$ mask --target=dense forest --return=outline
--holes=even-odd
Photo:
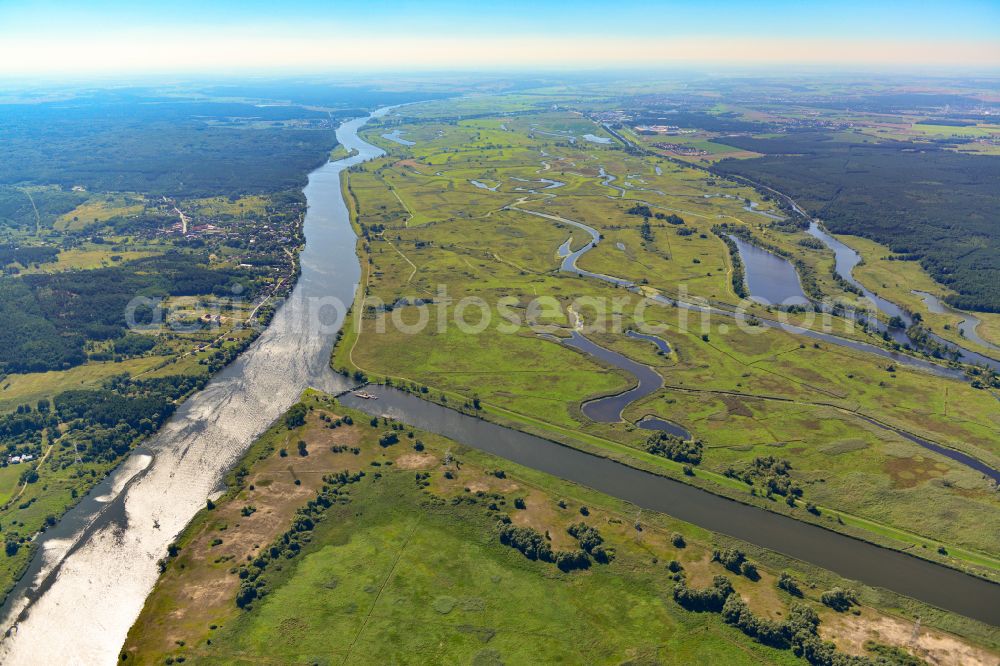
[[[866,94],[842,96],[833,96],[827,99],[813,99],[808,101],[808,105],[818,108],[886,113],[909,111],[939,112],[943,107],[969,108],[981,105],[981,100],[975,97],[952,93],[896,92],[880,92],[876,94]]]
[[[1000,209],[1000,158],[956,153],[935,144],[892,142],[876,144],[839,142],[822,135],[806,133],[771,139],[730,137],[717,140],[747,150],[765,153],[764,157],[746,160],[724,159],[712,168],[720,174],[743,176],[791,196],[812,215],[821,218],[832,231],[866,237],[886,245],[902,260],[919,260],[934,278],[958,293],[947,301],[956,308],[1000,312],[1000,232],[996,211]]]
[[[190,197],[272,192],[304,186],[306,173],[323,162],[335,143],[335,122],[328,113],[291,107],[199,102],[171,102],[128,98],[108,101],[77,100],[57,103],[0,105],[0,144],[4,144],[4,158],[0,163],[0,184],[25,183],[83,186],[89,190],[138,192],[175,197]],[[12,205],[24,206],[28,201],[12,201]]]

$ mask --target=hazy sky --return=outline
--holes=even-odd
[[[855,67],[926,67],[1000,69],[1000,0],[907,1],[705,0],[694,2],[631,0],[411,0],[332,0],[277,3],[254,0],[177,0],[167,3],[111,0],[65,1],[0,0],[0,75],[172,72],[227,72],[245,70],[450,69],[547,67],[740,65],[755,66],[780,64]]]

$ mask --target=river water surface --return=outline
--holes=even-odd
[[[752,299],[765,305],[800,306],[808,305],[809,301],[802,289],[796,268],[786,259],[753,244],[738,236],[729,234],[729,238],[734,241],[745,269],[745,280]]]

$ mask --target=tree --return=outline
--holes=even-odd
[[[784,590],[793,596],[798,597],[802,597],[802,593],[796,580],[792,576],[785,572],[782,572],[779,576],[776,586],[780,589]]]
[[[856,594],[853,590],[847,590],[837,587],[835,587],[821,594],[821,602],[825,605],[839,612],[845,612],[858,602]]]
[[[717,549],[713,551],[712,557],[712,561],[717,561],[727,569],[735,573],[741,573],[741,568],[746,560],[745,554],[741,550],[734,548],[730,548],[722,550]]]
[[[299,402],[293,405],[288,411],[285,416],[285,424],[290,429],[298,428],[304,425],[307,412],[306,406],[303,403]]]

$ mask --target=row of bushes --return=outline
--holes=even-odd
[[[793,603],[785,622],[777,622],[758,617],[749,608],[726,577],[721,575],[715,577],[711,586],[700,590],[691,588],[682,580],[674,585],[673,598],[683,607],[692,611],[721,613],[723,621],[739,629],[745,634],[765,645],[780,649],[788,649],[814,666],[872,666],[888,662],[880,658],[875,660],[864,657],[853,656],[838,652],[834,644],[821,639],[818,633],[819,617],[813,609],[803,604]]]
[[[749,298],[749,293],[746,287],[745,274],[745,269],[736,244],[727,234],[725,229],[719,226],[713,226],[712,230],[722,241],[727,246],[733,268],[731,279],[732,287],[735,293],[739,298],[744,299]]]
[[[529,559],[553,563],[564,572],[589,568],[591,564],[591,556],[597,562],[607,564],[614,558],[614,551],[603,546],[603,539],[597,530],[581,522],[568,527],[568,533],[580,542],[580,549],[575,551],[553,551],[546,536],[529,527],[518,527],[502,520],[499,526],[499,539],[501,543],[517,550]]]
[[[296,512],[292,526],[249,562],[233,570],[241,580],[235,600],[236,605],[246,609],[253,601],[266,595],[266,579],[264,575],[271,563],[282,558],[291,559],[300,552],[302,538],[313,530],[318,522],[322,520],[326,510],[335,503],[346,503],[350,501],[342,491],[346,486],[360,481],[365,475],[364,470],[353,474],[344,471],[322,477],[324,484],[314,498]]]

